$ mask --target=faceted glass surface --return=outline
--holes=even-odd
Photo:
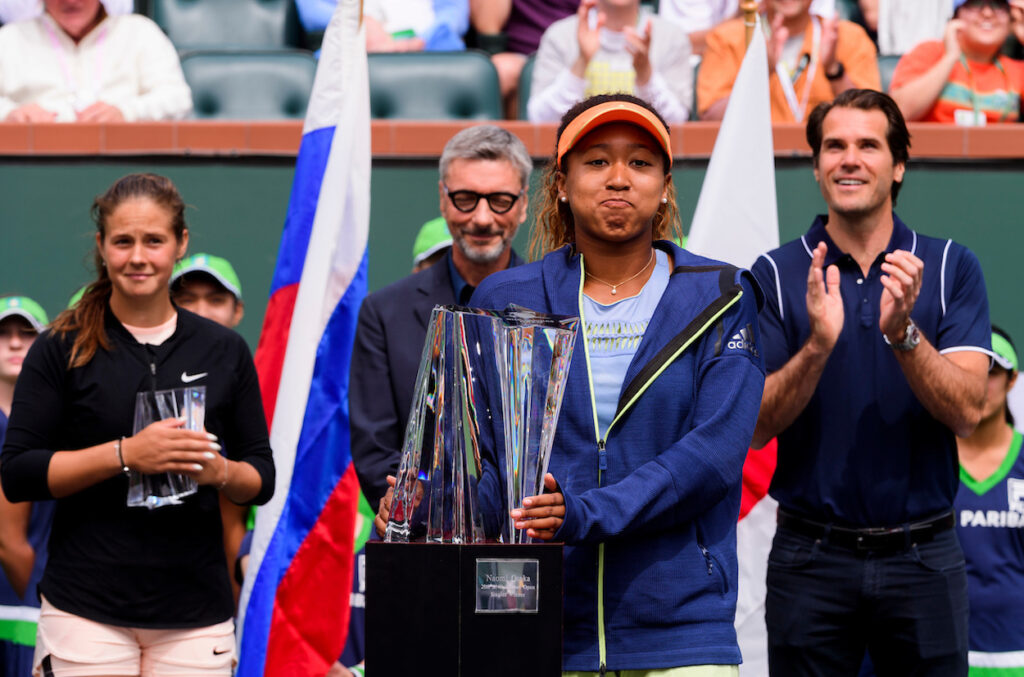
[[[432,313],[418,375],[386,536],[387,541],[408,541],[423,538],[432,542],[470,543],[486,541],[477,488],[483,475],[481,425],[487,426],[497,459],[504,464],[502,479],[505,506],[521,506],[523,498],[541,493],[575,340],[579,318],[541,314],[515,305],[498,311],[439,305]],[[511,543],[526,542],[525,533],[513,528],[507,517],[502,523],[500,540]]]

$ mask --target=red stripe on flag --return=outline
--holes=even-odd
[[[290,326],[298,290],[299,284],[295,283],[280,288],[269,299],[254,360],[258,375],[268,428],[272,427],[273,419],[290,330]]]
[[[777,464],[777,442],[774,437],[762,448],[758,450],[750,448],[743,467],[743,479],[741,505],[739,519],[743,519],[758,502],[766,495]]]
[[[320,516],[299,548],[278,587],[268,642],[264,674],[283,677],[307,677],[311,675],[323,675],[340,656],[345,643],[349,619],[349,598],[351,594],[354,556],[353,547],[359,488],[354,466],[350,465],[328,499]]]

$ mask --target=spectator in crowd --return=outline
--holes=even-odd
[[[764,376],[756,318],[762,298],[750,273],[681,250],[669,240],[680,234],[671,169],[671,145],[666,121],[645,101],[622,94],[591,97],[566,112],[557,134],[556,153],[548,169],[532,251],[545,253],[542,260],[488,277],[474,295],[470,305],[498,309],[512,303],[548,313],[582,317],[545,482],[548,493],[524,499],[524,506],[505,506],[503,493],[485,482],[498,473],[487,473],[479,494],[492,523],[510,515],[530,537],[566,542],[563,670],[633,674],[689,674],[735,676],[740,658],[734,626],[737,587],[736,524],[740,504],[742,467],[756,418]]]
[[[47,556],[46,544],[52,523],[53,501],[11,504],[0,490],[0,564],[4,572],[0,579],[0,619],[5,629],[0,645],[0,673],[8,677],[30,677],[32,673],[36,626],[30,615],[38,613],[39,604],[36,588],[45,567]],[[34,300],[19,295],[0,298],[0,444],[2,446],[12,405],[15,385],[29,347],[49,322],[45,312]]]
[[[883,55],[899,55],[908,52],[919,43],[923,41],[941,38],[952,13],[953,0],[917,0],[910,2],[899,0],[860,0],[860,4],[867,28],[876,32],[879,53]]]
[[[240,280],[232,265],[226,259],[204,253],[197,253],[182,260],[175,266],[170,283],[171,298],[176,305],[229,329],[235,329],[245,315]],[[251,507],[234,503],[222,494],[219,498],[226,560],[235,598],[237,599],[240,584],[233,575],[241,544],[247,530]]]
[[[608,93],[630,93],[649,101],[671,123],[682,123],[688,118],[693,89],[689,41],[682,29],[662,18],[641,10],[639,0],[583,0],[576,15],[557,21],[546,30],[537,53],[527,115],[532,122],[555,122],[574,104],[590,96]]]
[[[658,4],[658,14],[675,23],[684,29],[688,35],[694,57],[701,57],[704,53],[708,32],[720,23],[737,16],[739,8],[739,0],[661,0]],[[834,0],[813,0],[811,7],[812,13],[825,18],[830,18],[835,14]]]
[[[0,464],[3,490],[12,502],[57,498],[47,566],[39,586],[41,600],[34,668],[37,674],[128,675],[153,674],[230,675],[235,655],[233,604],[224,555],[218,505],[219,492],[239,504],[268,501],[274,489],[274,467],[255,369],[247,346],[238,334],[172,305],[167,287],[176,261],[184,255],[188,241],[183,201],[171,181],[149,173],[123,176],[94,201],[97,276],[77,304],[61,314],[27,354],[18,384]],[[184,430],[182,418],[170,418],[150,424],[131,436],[137,392],[179,387],[190,382],[206,386],[205,431]],[[192,476],[200,487],[178,505],[150,510],[126,506],[129,473],[177,472]],[[221,438],[230,458],[219,454]]]
[[[414,242],[413,251],[413,266],[412,273],[416,273],[429,267],[443,259],[452,245],[452,240],[446,221],[442,215],[423,224]]]
[[[33,19],[41,15],[44,10],[42,0],[0,0],[0,24],[4,24]],[[108,15],[122,15],[134,13],[134,0],[101,0]]]
[[[3,26],[0,30],[0,118],[15,122],[110,122],[176,119],[184,118],[192,109],[191,93],[185,81],[175,48],[155,23],[142,15],[109,16],[98,0],[44,0],[45,14],[34,19]]]
[[[402,279],[367,296],[360,309],[351,363],[349,404],[350,410],[352,456],[363,492],[371,506],[377,506],[387,490],[386,477],[397,472],[407,419],[411,408],[416,377],[431,312],[435,305],[466,304],[477,285],[491,273],[522,263],[510,244],[527,214],[527,193],[532,162],[526,148],[514,134],[490,124],[460,130],[446,145],[439,161],[440,177],[438,185],[441,212],[454,244],[442,261],[418,273]]]
[[[466,49],[463,37],[469,26],[469,0],[366,0],[363,5],[363,15],[366,31],[367,51],[372,52],[457,51]],[[306,31],[325,31],[337,4],[337,0],[295,0],[300,19]]]
[[[767,0],[767,15],[762,20],[769,33],[767,41],[772,118],[773,122],[802,122],[808,112],[820,103],[830,101],[838,94],[852,88],[878,89],[880,85],[875,46],[861,27],[853,23],[835,18],[822,18],[810,12],[811,0]],[[738,18],[723,23],[708,34],[706,52],[698,75],[697,98],[701,120],[719,120],[724,116],[730,92],[745,54],[745,36],[744,19]]]
[[[1024,458],[1021,454],[1022,435],[1013,429],[1013,419],[1007,407],[1007,395],[1017,379],[1019,364],[1016,350],[1008,334],[993,326],[992,343],[994,358],[988,377],[987,394],[981,421],[972,436],[958,439],[961,482],[956,496],[957,532],[965,555],[970,606],[969,663],[972,677],[1019,674],[1024,672],[1024,626],[1020,621],[1020,611],[1024,605]]]
[[[506,110],[515,111],[514,103],[520,75],[528,57],[537,51],[543,33],[553,22],[571,15],[577,11],[581,0],[470,0],[470,17],[476,36],[478,46],[489,53],[498,73],[502,96],[506,102]]]
[[[891,92],[906,119],[974,126],[998,122],[1017,122],[1020,117],[1021,93],[1024,89],[1024,63],[1001,55],[1000,50],[1010,33],[1011,25],[1010,4],[1005,0],[955,0],[954,18],[947,24],[943,40],[931,40],[920,44],[900,59],[893,75]],[[1015,21],[1013,27],[1019,39],[1024,37],[1024,21]]]
[[[771,675],[855,674],[867,650],[880,674],[951,675],[967,672],[967,588],[963,557],[956,539],[952,506],[957,486],[956,435],[970,435],[981,416],[990,345],[988,305],[979,262],[965,246],[913,232],[892,211],[906,169],[910,135],[893,99],[874,90],[850,90],[813,110],[806,127],[815,175],[828,209],[804,236],[760,257],[752,268],[769,301],[759,318],[768,375],[753,447],[778,435],[778,463],[769,492],[779,503],[778,526],[768,564],[766,614]]]

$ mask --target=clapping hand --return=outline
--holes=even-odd
[[[813,253],[812,261],[808,275],[806,301],[810,327],[810,335],[809,342],[813,342],[818,349],[829,353],[835,345],[842,330],[845,315],[840,288],[840,275],[837,265],[831,265],[825,271],[824,264],[827,248],[826,242],[819,242]]]
[[[641,33],[631,26],[627,26],[624,30],[627,48],[633,57],[633,67],[636,74],[636,85],[645,86],[651,79],[653,72],[649,57],[652,27],[652,21],[649,17]]]

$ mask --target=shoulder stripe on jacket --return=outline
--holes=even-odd
[[[950,239],[947,241],[943,251],[940,275],[940,296],[942,315],[944,317],[946,310],[945,276],[948,254],[951,245],[953,241]]]
[[[809,257],[813,258],[813,252],[809,247],[806,240],[806,236],[804,234],[799,238],[802,244]]]
[[[768,253],[765,253],[760,256],[765,258],[770,264],[774,272],[777,300],[780,317],[781,320],[784,320],[783,298],[781,292],[781,285],[779,272],[776,262],[772,259]]]

